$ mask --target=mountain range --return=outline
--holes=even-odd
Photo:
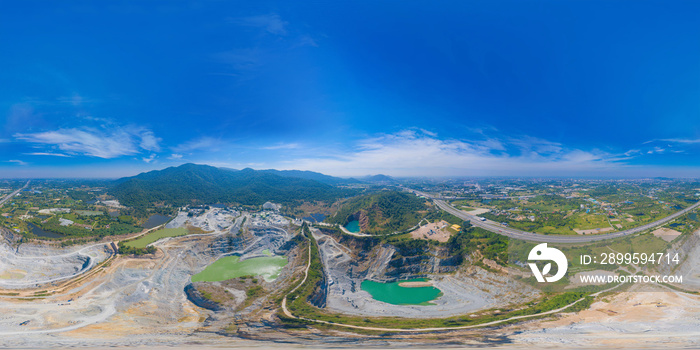
[[[123,204],[129,206],[146,206],[159,203],[181,206],[191,204],[205,204],[222,203],[246,205],[260,205],[267,201],[271,201],[288,205],[308,201],[322,201],[329,202],[352,195],[355,191],[339,188],[332,185],[344,183],[348,180],[312,172],[298,171],[257,170],[249,169],[236,170],[188,163],[181,166],[152,171],[116,180],[109,193],[113,195]]]

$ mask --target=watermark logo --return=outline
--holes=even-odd
[[[567,271],[568,267],[568,263],[565,255],[559,250],[555,248],[551,248],[547,246],[547,242],[537,245],[529,252],[528,261],[550,261],[543,268],[541,272],[535,263],[528,263],[538,282],[555,282],[563,278]],[[557,271],[555,275],[545,277],[543,276],[548,274],[552,267],[551,260],[557,264]]]

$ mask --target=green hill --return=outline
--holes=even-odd
[[[270,169],[268,170],[261,170],[261,171],[285,177],[301,178],[304,179],[312,180],[331,185],[340,185],[357,184],[362,182],[358,180],[353,178],[341,178],[310,171],[290,170],[280,170]]]
[[[109,192],[123,204],[129,206],[146,206],[162,202],[176,206],[192,204],[202,204],[225,203],[247,205],[260,205],[267,201],[291,205],[305,201],[324,201],[331,202],[348,195],[347,191],[313,180],[291,177],[285,177],[268,172],[249,169],[238,170],[222,169],[205,165],[186,164],[179,166],[140,174],[136,176],[117,180]]]
[[[359,220],[362,232],[372,234],[389,234],[408,229],[416,225],[426,214],[429,208],[425,201],[411,194],[390,190],[385,190],[378,192],[359,196],[351,199],[344,203],[334,215],[326,219],[326,222],[344,225],[351,221]]]

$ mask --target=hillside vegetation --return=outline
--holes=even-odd
[[[159,203],[170,204],[176,206],[195,204],[228,203],[246,205],[260,205],[268,201],[291,205],[307,201],[333,201],[348,195],[348,191],[313,180],[281,176],[265,171],[257,171],[252,169],[234,170],[222,169],[205,165],[185,164],[178,167],[172,167],[162,170],[143,173],[133,177],[120,179],[110,191],[123,205],[141,207]]]
[[[298,178],[316,181],[330,185],[340,185],[355,184],[362,182],[358,180],[353,178],[340,178],[331,176],[316,172],[309,171],[291,170],[281,170],[270,169],[266,170],[261,170],[261,172],[264,172],[286,177]]]
[[[411,194],[390,190],[385,190],[379,192],[363,195],[350,199],[340,207],[336,214],[326,219],[327,222],[345,225],[349,222],[355,220],[360,221],[362,232],[372,234],[390,234],[399,231],[404,231],[416,225],[427,213],[429,208],[425,201]]]

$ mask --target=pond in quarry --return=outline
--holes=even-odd
[[[268,282],[276,279],[282,269],[288,262],[286,256],[279,256],[259,257],[240,261],[240,256],[227,256],[220,258],[200,272],[192,277],[192,282],[216,282],[244,276],[261,276]]]
[[[425,278],[412,279],[388,283],[377,282],[368,280],[364,280],[361,284],[361,289],[368,292],[374,299],[380,301],[396,305],[432,305],[431,301],[436,299],[442,295],[442,292],[437,288],[427,283],[429,280]]]
[[[347,230],[353,233],[358,233],[360,232],[360,228],[359,221],[355,220],[354,221],[350,221],[345,227]]]
[[[142,226],[143,227],[149,229],[166,223],[172,219],[170,216],[167,216],[159,214],[152,214],[146,221]]]

